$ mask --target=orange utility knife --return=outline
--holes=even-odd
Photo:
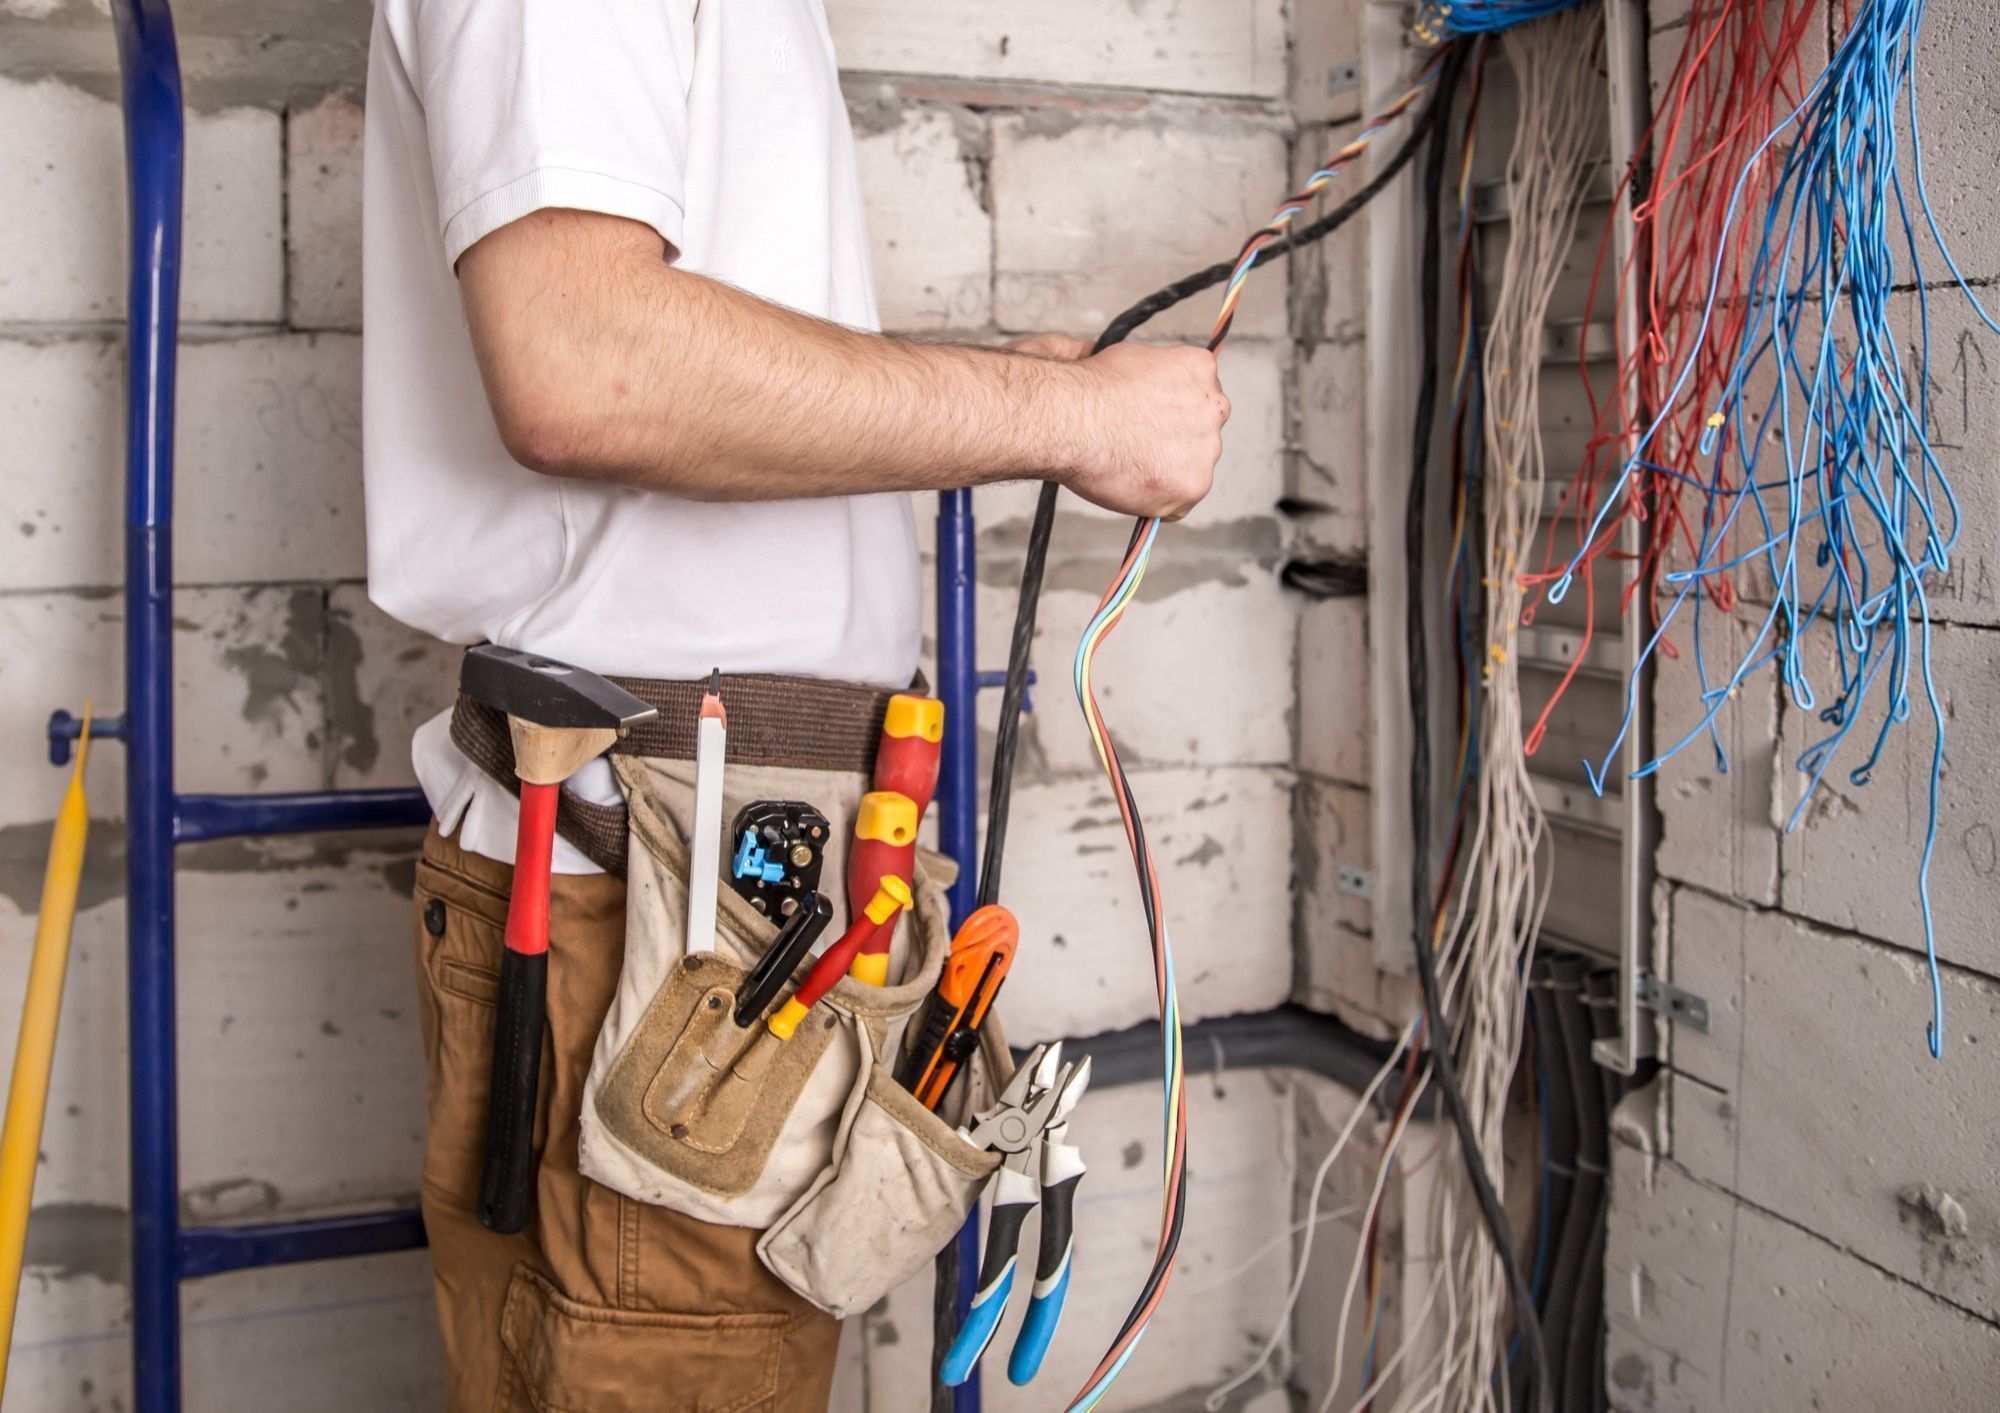
[[[928,1109],[937,1110],[961,1066],[976,1048],[979,1029],[1008,971],[1019,941],[1018,921],[1006,907],[994,903],[973,911],[958,931],[914,1045],[909,1050],[897,1078]]]

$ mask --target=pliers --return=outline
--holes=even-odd
[[[1074,1193],[1086,1169],[1080,1149],[1066,1142],[1067,1121],[1089,1081],[1090,1059],[1064,1066],[1059,1042],[1035,1048],[991,1107],[960,1134],[977,1147],[1004,1155],[995,1178],[977,1293],[939,1371],[945,1384],[956,1387],[968,1378],[994,1336],[1012,1289],[1022,1225],[1039,1200],[1043,1208],[1038,1259],[1031,1303],[1012,1351],[1007,1372],[1013,1383],[1024,1386],[1036,1376],[1058,1325],[1071,1273]]]

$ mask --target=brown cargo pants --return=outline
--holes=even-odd
[[[492,1028],[511,867],[461,850],[433,827],[424,844],[415,891],[417,973],[428,1078],[428,1137],[422,1175],[422,1207],[431,1245],[451,1413],[626,1413],[819,1413],[829,1396],[840,1326],[778,1281],[756,1258],[754,1230],[717,1226],[632,1200],[579,1175],[577,1120],[592,1049],[620,976],[625,928],[625,886],[612,875],[556,875],[551,900],[547,1035],[536,1129],[539,1161],[530,1226],[518,1236],[500,1236],[479,1225],[475,1212],[483,1151]]]

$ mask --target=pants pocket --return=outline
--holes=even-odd
[[[498,1407],[504,1413],[743,1413],[774,1406],[791,1316],[759,1313],[700,1315],[621,1310],[585,1304],[565,1296],[532,1269],[517,1266],[507,1296],[502,1326],[505,1357]]]
[[[505,900],[477,883],[426,859],[419,863],[414,900],[421,1017],[427,1067],[427,1138],[423,1172],[427,1186],[470,1199],[477,1191],[483,1154],[499,964],[504,948]]]

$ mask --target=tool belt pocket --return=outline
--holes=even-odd
[[[756,1248],[765,1265],[800,1295],[839,1319],[861,1313],[929,1265],[962,1226],[999,1161],[999,1155],[973,1148],[949,1121],[928,1110],[879,1063],[872,1063],[866,1083],[842,1125],[832,1163],[791,1209],[767,1230]],[[996,1019],[989,1017],[981,1032],[981,1049],[957,1080],[951,1101],[955,1113],[965,1113],[988,1102],[997,1086],[988,1076],[1006,1072],[1006,1050]]]
[[[580,1164],[583,1174],[634,1199],[725,1225],[767,1227],[820,1184],[866,1095],[875,1055],[885,1052],[937,979],[948,946],[939,873],[949,866],[920,857],[911,886],[915,902],[897,936],[899,984],[878,986],[843,978],[783,1041],[758,1017],[739,1027],[735,1004],[750,968],[775,937],[775,926],[726,887],[720,897],[714,950],[686,955],[687,849],[684,821],[692,818],[691,782],[678,762],[620,758],[616,763],[629,812],[626,952],[619,985],[595,1050],[580,1122]],[[826,795],[827,774],[802,784],[795,773],[736,767],[731,774],[766,798]],[[851,800],[827,800],[837,830],[859,800],[858,785]]]

